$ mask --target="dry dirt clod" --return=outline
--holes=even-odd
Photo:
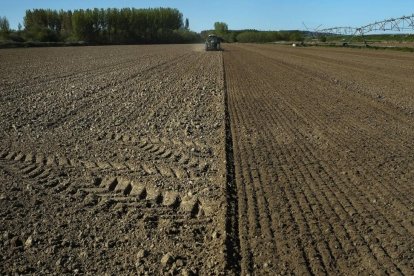
[[[33,240],[32,236],[29,236],[25,242],[24,246],[26,247],[24,248],[30,248],[33,244]]]
[[[184,265],[184,261],[183,260],[179,258],[179,259],[176,260],[175,265],[178,267],[182,267]]]
[[[170,253],[168,253],[164,255],[161,260],[161,265],[164,267],[170,266],[174,261],[173,255]]]
[[[143,249],[142,249],[137,253],[136,257],[138,261],[143,261],[149,254],[149,252],[147,250]]]
[[[216,231],[214,231],[211,236],[213,239],[216,239],[220,237],[220,233]]]
[[[181,275],[184,276],[192,276],[197,275],[196,273],[191,270],[185,268],[181,270]]]

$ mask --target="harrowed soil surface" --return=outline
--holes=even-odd
[[[241,44],[226,44],[223,52],[205,52],[202,45],[164,45],[6,49],[0,50],[0,274],[47,274],[132,275],[269,275],[312,274],[350,275],[361,274],[414,274],[414,77],[414,57],[412,53],[350,49]]]
[[[414,271],[414,80],[414,58],[413,54],[351,49],[300,48],[266,45],[233,45],[225,48],[224,61],[232,135],[238,211],[238,232],[242,274],[272,275],[283,274],[379,275],[394,274],[412,275]]]
[[[0,84],[0,123],[1,135],[0,166],[1,191],[0,224],[1,237],[0,248],[1,261],[0,274],[22,273],[137,274],[216,274],[224,270],[226,257],[223,248],[225,232],[223,221],[226,207],[225,186],[224,92],[222,58],[219,52],[204,53],[202,45],[174,45],[170,46],[123,46],[0,50],[1,69]]]

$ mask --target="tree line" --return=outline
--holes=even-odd
[[[183,16],[179,10],[171,8],[150,8],[146,9],[126,8],[119,9],[115,8],[101,9],[93,9],[63,10],[39,9],[27,10],[24,17],[24,29],[15,31],[14,34],[20,36],[21,39],[29,41],[52,42],[70,42],[81,41],[104,44],[111,43],[176,43],[195,42],[200,40],[199,35],[189,30],[189,19],[183,20]],[[11,35],[12,31],[2,32],[0,29],[1,36]],[[8,19],[1,18],[0,24]]]
[[[304,41],[304,32],[300,31],[260,31],[252,29],[248,29],[246,30],[230,30],[226,32],[222,33],[215,30],[207,30],[201,32],[201,37],[204,38],[213,33],[218,35],[223,38],[225,42],[231,43],[235,42],[244,43],[264,43],[282,41]]]
[[[260,31],[252,29],[240,30],[229,30],[228,25],[223,22],[214,22],[214,30],[206,30],[201,32],[201,37],[206,38],[209,34],[213,33],[222,37],[225,41],[230,43],[234,42],[247,43],[263,43],[281,41],[303,41],[304,37],[304,33],[300,31]]]
[[[215,22],[213,30],[202,31],[200,34],[190,31],[188,17],[183,21],[183,16],[177,9],[169,8],[150,8],[146,9],[126,8],[119,9],[115,8],[101,9],[81,9],[72,11],[44,9],[27,10],[23,20],[24,28],[19,24],[18,30],[11,30],[6,17],[0,17],[0,40],[8,40],[20,42],[30,41],[41,42],[57,42],[74,43],[83,42],[100,44],[125,43],[186,43],[199,42],[206,38],[208,34],[214,33],[222,37],[225,42],[255,42],[262,43],[280,41],[302,41],[304,32],[297,31],[268,31],[246,30],[230,30],[225,22]]]
[[[237,34],[236,39],[238,42],[247,43],[255,42],[262,43],[280,41],[303,41],[304,37],[302,32],[298,31],[258,31],[252,30],[254,31],[244,31]]]

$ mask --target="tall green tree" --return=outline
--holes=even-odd
[[[0,37],[4,39],[7,39],[10,33],[10,27],[8,19],[5,17],[0,17]]]
[[[185,27],[183,27],[187,30],[189,30],[189,20],[187,17],[185,20]]]
[[[226,23],[222,22],[215,22],[214,24],[214,28],[217,33],[221,35],[223,35],[227,33],[228,31],[228,25]]]

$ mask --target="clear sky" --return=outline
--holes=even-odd
[[[414,0],[346,0],[342,1],[332,0],[284,0],[257,0],[253,1],[239,0],[143,0],[0,0],[0,16],[6,16],[9,20],[11,27],[16,29],[19,22],[23,24],[24,10],[36,8],[65,9],[63,10],[84,8],[134,7],[138,8],[159,7],[170,7],[179,9],[183,14],[184,18],[189,18],[191,30],[198,31],[212,28],[215,21],[227,22],[229,29],[244,29],[248,28],[262,30],[280,30],[303,29],[302,21],[310,28],[314,28],[322,24],[323,28],[339,26],[348,26],[357,27],[371,23],[374,21],[414,14]]]

